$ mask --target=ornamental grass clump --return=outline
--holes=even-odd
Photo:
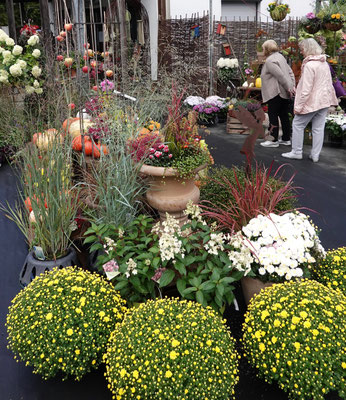
[[[342,247],[332,250],[328,251],[325,258],[320,262],[314,265],[312,272],[312,277],[319,282],[330,288],[341,291],[346,296],[346,247]]]
[[[275,285],[263,291],[252,300],[248,309],[243,326],[243,342],[245,353],[251,364],[258,368],[259,375],[269,383],[276,381],[281,388],[288,392],[291,399],[304,399],[323,400],[325,394],[332,390],[338,391],[341,398],[345,398],[346,340],[345,322],[346,312],[346,299],[342,294],[327,288],[318,282],[305,280],[298,282],[290,282]]]
[[[201,399],[216,400],[224,400],[234,397],[234,387],[238,380],[238,355],[235,349],[235,342],[221,318],[211,308],[204,308],[199,304],[192,302],[175,299],[164,299],[156,301],[149,301],[132,310],[116,328],[111,337],[106,355],[107,370],[106,375],[109,382],[109,387],[116,399],[171,400],[179,399],[192,400]]]
[[[88,372],[100,364],[106,348],[106,344],[115,325],[122,320],[126,310],[125,302],[109,283],[97,275],[73,267],[69,267],[61,270],[57,269],[39,276],[14,298],[7,317],[7,323],[9,347],[15,354],[15,358],[23,361],[34,368],[34,372],[46,379],[59,375],[64,379],[71,375],[78,381]]]

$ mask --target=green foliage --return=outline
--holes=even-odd
[[[106,375],[113,395],[125,400],[132,399],[136,396],[141,399],[162,400],[194,400],[198,399],[221,400],[229,399],[234,397],[234,387],[238,380],[238,355],[235,349],[235,343],[224,323],[212,310],[203,308],[194,302],[180,301],[176,299],[166,299],[155,301],[149,301],[132,310],[125,318],[123,323],[117,325],[111,338],[105,358],[107,365]]]
[[[245,169],[236,167],[229,168],[222,166],[215,166],[210,169],[210,174],[203,177],[201,181],[200,194],[200,201],[207,200],[218,206],[225,209],[228,203],[234,203],[235,201],[231,191],[226,187],[222,186],[219,182],[222,182],[225,177],[234,187],[237,183],[236,176],[241,187],[245,186],[245,181],[248,180]],[[282,200],[277,204],[276,209],[279,212],[295,209],[297,205],[297,200],[294,198],[286,198]],[[274,192],[283,187],[284,187],[285,183],[282,179],[269,176],[268,185],[272,188]],[[289,194],[293,196],[293,191]]]
[[[115,324],[121,321],[126,311],[125,302],[108,282],[98,276],[74,267],[68,267],[61,270],[57,269],[41,275],[35,279],[13,299],[7,318],[8,339],[10,349],[23,361],[34,368],[34,372],[47,379],[62,373],[63,379],[72,376],[77,380],[81,379],[86,373],[100,364],[109,338]]]
[[[318,262],[312,266],[312,278],[325,285],[332,289],[339,290],[346,296],[346,247],[341,247],[327,252],[326,257],[322,261]]]
[[[149,298],[155,298],[161,294],[161,289],[175,284],[180,294],[184,298],[197,301],[204,306],[209,306],[222,313],[226,304],[230,304],[234,299],[232,283],[240,279],[243,274],[233,268],[229,259],[226,254],[231,250],[227,237],[220,233],[216,232],[201,220],[197,206],[193,206],[194,217],[180,229],[178,223],[173,217],[169,217],[162,225],[155,225],[151,218],[141,215],[126,226],[104,225],[92,225],[86,233],[87,237],[84,243],[93,243],[90,251],[106,249],[98,258],[98,266],[105,266],[117,262],[116,275],[112,281],[121,295],[131,303],[142,302]]]
[[[268,383],[277,382],[280,388],[288,392],[291,399],[306,399],[323,400],[328,392],[334,390],[338,391],[340,398],[345,398],[346,338],[345,324],[346,306],[346,299],[342,294],[328,288],[314,281],[298,281],[281,284],[276,284],[262,291],[251,300],[243,327],[243,341],[245,353],[251,364],[257,368],[260,376],[264,378]]]

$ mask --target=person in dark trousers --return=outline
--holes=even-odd
[[[261,90],[263,103],[268,103],[269,131],[274,140],[266,140],[260,144],[264,147],[279,147],[279,144],[291,146],[291,129],[289,117],[290,98],[293,96],[295,88],[295,80],[293,72],[283,56],[279,53],[277,43],[273,40],[267,40],[262,45],[266,59],[261,72]],[[283,134],[282,139],[278,139],[279,129],[279,118],[280,120]]]

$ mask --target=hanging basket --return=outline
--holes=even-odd
[[[278,22],[284,20],[286,18],[288,11],[284,9],[283,9],[276,8],[271,11],[270,10],[270,15],[273,20]]]
[[[343,22],[338,22],[340,23],[324,23],[324,28],[331,31],[337,31],[341,29],[342,29],[343,25]]]
[[[313,34],[317,33],[321,28],[321,26],[319,25],[306,25],[308,26],[304,26],[304,30],[308,33]]]

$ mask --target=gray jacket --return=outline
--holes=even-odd
[[[262,69],[261,76],[261,87],[262,99],[264,103],[278,95],[282,98],[287,99],[290,97],[288,90],[295,88],[295,80],[294,75],[291,68],[287,63],[285,58],[278,52],[275,52],[268,57]]]

